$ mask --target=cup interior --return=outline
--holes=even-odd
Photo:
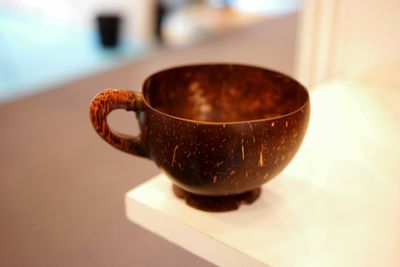
[[[166,114],[185,119],[208,122],[236,122],[272,118],[282,116],[293,112],[301,108],[308,101],[308,94],[306,89],[296,81],[289,77],[280,73],[261,68],[242,65],[228,64],[212,64],[208,65],[196,65],[173,68],[159,72],[151,76],[144,82],[143,93],[145,102],[153,108]]]

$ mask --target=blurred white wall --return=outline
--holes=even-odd
[[[2,0],[2,4],[8,7],[17,8],[26,11],[45,16],[55,21],[72,23],[82,27],[87,27],[91,24],[93,12],[90,8],[96,1],[96,0],[28,0]]]
[[[26,11],[45,16],[55,22],[72,24],[84,30],[92,28],[94,24],[94,18],[96,14],[105,12],[122,14],[124,24],[122,37],[130,41],[146,42],[153,38],[152,33],[154,26],[154,17],[153,10],[156,0],[4,0],[0,3],[8,7],[17,8]]]
[[[338,52],[338,60],[335,71],[351,74],[355,74],[369,70],[377,66],[386,64],[400,58],[400,0],[342,0],[343,18],[343,32],[339,34],[344,38],[340,41],[342,46]]]
[[[95,14],[106,12],[119,13],[123,18],[122,38],[131,42],[144,45],[152,41],[154,37],[155,22],[154,11],[157,0],[2,0],[3,4],[39,14],[45,16],[55,22],[72,24],[83,29],[89,29],[93,27]],[[238,11],[242,12],[262,14],[268,16],[272,16],[283,15],[297,10],[300,4],[301,0],[228,0],[231,6]],[[193,2],[189,0],[160,0],[170,8],[177,8]],[[216,2],[224,2],[219,0],[204,0],[203,2],[215,6]],[[203,22],[210,19],[206,17],[202,17]]]
[[[340,75],[357,75],[400,59],[400,18],[399,14],[400,6],[400,0],[305,0],[301,17],[300,32],[298,40],[297,67],[298,78],[304,83],[310,85]]]

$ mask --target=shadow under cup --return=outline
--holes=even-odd
[[[178,67],[165,70],[152,75],[144,83],[142,93],[116,89],[108,89],[96,96],[91,105],[91,119],[94,127],[100,136],[113,146],[128,153],[149,158],[174,182],[174,193],[192,206],[203,210],[220,211],[237,209],[241,203],[252,203],[259,195],[261,185],[276,176],[291,160],[299,148],[305,134],[309,119],[310,105],[308,92],[301,84],[286,75],[263,68],[232,64],[205,64]],[[140,136],[131,137],[115,133],[107,126],[106,115],[117,107],[136,112],[140,127]]]

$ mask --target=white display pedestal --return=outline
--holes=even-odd
[[[173,195],[171,182],[162,174],[126,193],[126,213],[130,220],[205,259],[220,266],[400,266],[400,123],[400,83],[370,79],[331,81],[314,88],[311,95],[311,119],[308,132],[301,149],[296,157],[282,173],[264,186],[261,197],[252,205],[242,205],[239,210],[225,213],[209,213],[193,209]]]

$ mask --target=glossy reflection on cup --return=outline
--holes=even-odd
[[[299,148],[307,128],[310,109],[309,95],[303,86],[291,78],[283,74],[263,68],[233,64],[204,64],[178,67],[165,70],[152,75],[144,81],[142,93],[116,89],[106,89],[94,98],[90,110],[90,114],[93,125],[99,135],[116,148],[135,155],[149,158],[155,162],[177,186],[193,194],[209,196],[223,196],[239,194],[257,188],[277,175],[291,160]],[[112,131],[107,124],[106,117],[113,109],[123,109],[136,112],[140,127],[140,135],[135,137],[126,136]]]

